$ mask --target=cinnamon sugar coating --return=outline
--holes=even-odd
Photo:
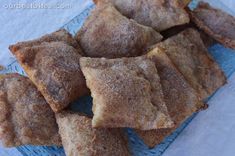
[[[97,58],[87,58],[83,57],[80,61],[81,67],[86,79],[87,85],[90,88],[93,99],[93,110],[94,116],[92,122],[92,127],[130,127],[138,129],[146,130],[162,128],[172,127],[173,123],[169,117],[165,104],[159,77],[156,69],[154,63],[145,57],[144,57],[113,59]]]
[[[176,127],[169,129],[161,129],[148,131],[144,131],[136,130],[137,133],[149,147],[153,147],[161,142],[167,136],[172,132],[184,121],[195,112],[203,108],[204,104],[200,100],[196,91],[193,89],[174,65],[167,55],[162,51],[157,48],[149,52],[147,55],[155,64],[157,68],[159,75],[164,97],[168,111],[172,120],[174,121]]]
[[[91,122],[92,122],[90,118],[73,113],[69,112],[63,112],[56,115],[57,122],[59,126],[59,132],[62,138],[63,145],[67,156],[79,156],[77,155],[87,156],[130,156],[127,146],[127,143],[124,137],[123,131],[120,129],[96,129],[92,128]]]
[[[225,46],[230,48],[235,49],[235,18],[232,16],[226,13],[221,10],[213,8],[209,4],[204,2],[200,2],[197,7],[197,8],[192,11],[190,11],[191,18],[196,24],[196,25],[216,40]]]
[[[166,53],[173,63],[182,74],[192,87],[196,90],[202,100],[208,97],[220,87],[226,83],[226,78],[223,72],[218,65],[210,55],[207,50],[202,41],[199,34],[196,30],[189,28],[174,36],[169,38],[162,42],[154,46],[159,50]]]
[[[59,31],[49,35],[47,35],[35,40],[27,42],[21,42],[14,45],[10,46],[10,49],[26,72],[29,77],[37,87],[42,94],[55,112],[61,111],[65,108],[72,102],[80,97],[89,93],[88,89],[87,89],[84,77],[80,69],[79,60],[81,56],[79,48],[75,50],[76,44],[74,39],[70,38],[71,36],[67,34],[63,31]]]
[[[26,47],[30,47],[40,45],[46,42],[50,43],[51,42],[64,42],[64,43],[69,45],[75,48],[76,49],[78,49],[78,52],[82,54],[82,52],[79,45],[75,39],[72,36],[69,32],[64,29],[60,29],[60,30],[54,32],[50,34],[47,34],[37,39],[31,40],[29,41],[19,42],[16,44],[9,47],[11,51],[16,51]]]
[[[107,4],[103,5],[97,5],[95,9],[91,13],[91,14],[85,22],[84,24],[77,34],[76,38],[87,57],[95,57],[116,58],[125,57],[138,56],[146,52],[148,48],[154,44],[158,43],[162,38],[160,34],[151,28],[141,25],[137,23],[133,20],[127,18],[120,13],[112,5]]]
[[[187,13],[184,9],[184,8],[189,2],[189,0],[94,0],[96,4],[103,3],[107,3],[111,2],[121,13],[131,19],[133,19],[139,23],[153,28],[157,31],[159,32],[167,29],[177,25],[181,25],[189,22],[189,17]]]
[[[29,79],[25,77],[18,74],[9,74],[5,75],[1,75],[0,80],[0,138],[5,146],[10,147],[30,144],[33,145],[61,145],[61,141],[58,132],[58,127],[56,123],[55,117],[53,112],[41,94]]]

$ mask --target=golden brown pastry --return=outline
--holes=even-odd
[[[206,48],[208,48],[215,44],[216,42],[217,44],[216,40],[215,40],[210,36],[208,34],[201,30],[198,30],[200,34],[200,38],[201,38]]]
[[[137,23],[133,20],[127,18],[120,13],[111,5],[107,4],[103,5],[97,5],[95,9],[93,10],[91,14],[85,22],[80,31],[77,33],[76,38],[87,57],[95,57],[118,58],[123,57],[138,56],[144,53],[148,48],[154,44],[159,42],[163,38],[160,34],[151,28],[141,25]]]
[[[23,42],[18,42],[18,43],[14,45],[9,47],[11,49],[9,50],[16,51],[22,49],[22,48],[36,46],[40,45],[46,42],[63,42],[75,48],[76,49],[78,49],[78,52],[82,54],[82,50],[81,52],[80,47],[76,40],[75,40],[69,32],[64,29],[60,29],[60,30],[54,32],[50,34],[47,34],[37,39]]]
[[[184,9],[184,8],[188,3],[189,0],[137,0],[94,0],[96,4],[103,3],[111,2],[121,13],[131,19],[133,19],[139,23],[153,28],[157,31],[159,32],[165,30],[169,28],[177,25],[181,25],[189,22],[189,18],[187,13]]]
[[[84,57],[80,59],[81,68],[85,76],[88,88],[89,86],[93,100],[93,108],[92,108],[94,115],[92,122],[92,127],[128,127],[145,130],[173,127],[171,119],[169,117],[165,104],[159,77],[154,63],[144,57],[115,59],[95,58],[86,58]]]
[[[198,27],[205,31],[205,32],[211,36],[216,40],[225,46],[231,48],[235,49],[235,18],[232,16],[226,13],[221,10],[213,8],[207,3],[203,2],[200,2],[195,10],[194,10],[190,12],[192,20],[196,23]]]
[[[137,133],[149,147],[153,147],[161,142],[168,135],[172,132],[184,121],[195,112],[202,108],[203,108],[204,104],[200,100],[196,92],[188,83],[180,72],[176,68],[166,54],[160,49],[156,48],[149,52],[147,55],[155,64],[157,68],[159,74],[160,80],[162,87],[163,93],[168,111],[171,118],[175,122],[175,127],[170,129],[161,129],[148,131],[144,131],[136,130]]]
[[[81,116],[77,114],[69,112],[63,112],[56,115],[57,122],[59,126],[59,132],[62,138],[62,142],[67,156],[130,156],[127,146],[127,142],[124,138],[123,131],[120,129],[93,129],[91,123],[91,119],[84,116]]]
[[[62,35],[57,40],[57,37],[52,37],[53,35],[48,35],[34,41],[24,42],[19,43],[15,45],[10,46],[10,49],[24,69],[27,74],[43,95],[53,110],[56,112],[60,111],[69,105],[70,103],[89,92],[86,86],[85,79],[80,69],[79,60],[81,56],[79,53],[80,51],[79,49],[75,49],[74,46],[70,46],[70,39],[66,39],[66,35]]]
[[[200,36],[206,48],[208,48],[217,42],[211,37],[203,31],[197,28],[195,24],[191,22],[188,24],[182,25],[173,27],[162,32],[161,33],[164,37],[164,39],[162,40],[168,39],[168,38],[178,34],[179,33],[184,30],[188,28],[193,28],[197,30],[200,34]]]
[[[218,89],[220,87],[226,83],[226,78],[223,72],[218,65],[209,54],[202,41],[199,32],[190,28],[185,30],[177,35],[170,38],[156,45],[156,50],[160,51],[165,52],[182,74],[189,83],[199,94],[201,99],[205,99]]]
[[[176,128],[175,126],[174,128],[170,128],[154,130],[144,131],[139,130],[135,130],[136,133],[140,138],[145,143],[149,149],[152,149],[162,142],[165,138],[166,137],[170,135]]]
[[[58,132],[58,127],[56,123],[55,117],[53,112],[41,94],[29,79],[25,77],[18,74],[8,74],[6,75],[1,75],[0,78],[0,138],[3,142],[4,146],[9,147],[17,146],[29,144],[36,145],[61,145],[61,141]]]

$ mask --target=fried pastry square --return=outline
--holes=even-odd
[[[189,0],[135,0],[94,0],[96,4],[103,3],[111,2],[121,13],[129,18],[133,19],[139,23],[153,28],[157,31],[159,32],[167,29],[177,25],[181,25],[189,22],[189,17],[187,13],[184,9],[184,8],[189,2]]]
[[[145,52],[147,48],[148,48],[154,44],[159,42],[162,38],[160,34],[151,28],[146,26],[141,25],[137,23],[133,20],[127,18],[117,11],[113,6],[109,4],[103,5],[97,5],[80,30],[77,34],[76,38],[87,57],[95,57],[118,58],[123,57],[138,56]]]
[[[159,77],[154,63],[144,57],[114,59],[96,58],[84,58],[86,57],[80,59],[81,68],[85,76],[88,88],[89,86],[93,100],[93,108],[92,108],[94,115],[92,122],[92,127],[128,127],[145,130],[173,127],[173,124],[168,114],[163,95]]]
[[[119,129],[93,129],[91,123],[93,119],[70,112],[63,112],[56,115],[57,122],[59,126],[59,132],[62,138],[62,142],[67,156],[94,156],[92,155],[101,156],[130,156],[127,146],[127,142],[124,138],[123,130]]]
[[[137,133],[149,147],[153,147],[158,144],[168,135],[172,132],[184,121],[195,112],[196,112],[205,106],[200,100],[197,93],[189,84],[185,79],[181,73],[180,73],[166,54],[157,48],[149,52],[147,55],[155,64],[159,75],[166,104],[169,114],[172,120],[175,124],[175,127],[170,129],[160,129],[156,130],[144,131],[136,130]]]
[[[61,37],[48,37],[54,34],[48,35],[34,41],[25,42],[19,43],[15,45],[10,46],[10,49],[24,69],[27,74],[43,95],[53,110],[56,112],[60,111],[69,105],[70,103],[89,92],[86,86],[85,79],[80,69],[79,60],[81,56],[79,53],[80,51],[79,49],[75,49],[74,46],[70,46],[74,42],[67,43],[71,41],[64,35],[59,36]]]
[[[213,8],[207,3],[203,2],[200,2],[197,7],[197,8],[190,12],[192,20],[197,24],[197,26],[203,30],[211,36],[216,40],[225,46],[231,48],[235,49],[235,18],[232,16],[226,13],[221,10]]]
[[[185,30],[177,35],[170,38],[156,45],[156,49],[160,51],[165,52],[182,74],[189,83],[198,93],[201,99],[205,99],[218,89],[220,87],[226,83],[226,78],[223,72],[218,65],[209,54],[202,41],[199,33],[195,30],[190,28]]]
[[[61,141],[58,132],[58,128],[54,114],[50,107],[45,100],[41,94],[29,79],[25,77],[18,74],[8,74],[6,75],[1,75],[0,80],[0,138],[3,142],[6,147],[10,147],[24,145],[28,144],[37,145],[61,145]]]

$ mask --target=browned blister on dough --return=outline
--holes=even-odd
[[[154,63],[145,57],[144,57],[113,59],[97,58],[87,58],[83,57],[80,61],[81,67],[86,79],[87,85],[90,88],[93,99],[93,110],[94,116],[91,124],[95,127],[130,127],[138,129],[146,130],[162,128],[168,128],[174,125],[169,117],[163,97],[163,95],[159,77]]]
[[[79,156],[77,155],[86,156],[130,156],[128,149],[126,140],[124,139],[124,135],[122,129],[93,129],[91,123],[92,119],[70,112],[63,112],[56,115],[57,122],[59,126],[59,132],[62,138],[62,142],[67,156]]]
[[[58,129],[53,111],[51,109],[41,94],[29,79],[25,77],[18,74],[9,74],[5,75],[1,75],[0,78],[0,138],[5,146],[10,147],[30,144],[33,145],[61,145],[60,137],[58,133]]]

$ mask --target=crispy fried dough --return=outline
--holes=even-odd
[[[109,2],[110,2],[124,15],[131,19],[133,19],[139,23],[153,28],[157,31],[159,32],[165,30],[169,28],[177,25],[181,25],[189,22],[189,18],[187,13],[184,9],[188,2],[188,0],[181,1],[173,0],[95,0],[96,4],[102,3],[103,4]]]
[[[76,38],[80,44],[86,56],[91,57],[95,57],[118,58],[123,57],[138,56],[147,51],[147,48],[152,45],[159,42],[163,38],[160,34],[151,28],[149,27],[143,26],[139,24],[134,21],[127,18],[122,15],[111,5],[106,4],[104,5],[99,5],[93,10],[91,14],[88,18],[79,32],[77,33]]]
[[[93,110],[94,116],[91,124],[95,127],[130,127],[138,129],[146,130],[172,127],[173,125],[170,119],[164,102],[162,90],[159,78],[154,63],[144,57],[114,59],[96,58],[84,58],[86,57],[80,59],[81,68],[85,76],[88,88],[89,86],[93,100]]]
[[[10,46],[11,51],[15,55],[19,62],[22,66],[29,77],[37,87],[50,105],[52,109],[56,112],[60,111],[69,105],[70,103],[89,92],[86,86],[85,79],[80,69],[79,60],[81,56],[78,52],[79,50],[70,45],[63,41],[49,42],[48,43],[46,39],[43,43],[42,39],[48,37],[44,37],[35,41],[25,42]]]
[[[168,39],[168,38],[178,34],[179,33],[188,28],[193,28],[199,31],[201,39],[202,39],[204,44],[206,48],[208,48],[217,42],[211,37],[203,31],[197,28],[195,24],[191,22],[188,24],[182,25],[173,27],[162,32],[160,33],[164,36],[163,40]]]
[[[159,74],[160,80],[162,87],[163,93],[168,111],[171,118],[175,124],[175,128],[169,129],[163,129],[147,131],[142,131],[138,130],[136,131],[140,136],[143,140],[149,147],[153,147],[158,144],[177,127],[186,119],[194,113],[202,108],[204,104],[200,100],[196,92],[188,83],[180,72],[176,68],[166,54],[157,48],[150,51],[147,55],[155,64],[157,68]]]
[[[177,0],[180,7],[182,8],[187,7],[187,5],[193,0]]]
[[[127,143],[124,138],[123,131],[120,129],[93,129],[91,123],[91,119],[84,116],[81,116],[77,114],[69,112],[63,112],[56,115],[57,122],[59,126],[59,132],[62,138],[62,142],[67,156],[94,156],[92,155],[99,156],[130,156],[127,146]]]
[[[55,117],[53,112],[41,94],[36,88],[31,81],[27,78],[18,74],[8,74],[6,75],[1,75],[0,80],[0,138],[5,146],[10,147],[24,145],[28,144],[37,145],[61,145],[61,141],[58,132],[58,127],[56,123]]]
[[[47,34],[38,39],[28,41],[24,42],[20,42],[14,45],[9,47],[11,51],[17,51],[23,48],[29,47],[36,46],[40,45],[46,42],[63,42],[75,48],[76,49],[78,49],[78,52],[81,54],[83,54],[78,43],[77,42],[72,36],[71,34],[64,29],[60,29],[62,30],[59,30],[50,34]]]
[[[231,48],[235,49],[235,18],[232,16],[226,13],[221,10],[213,8],[207,3],[203,2],[200,2],[197,7],[197,8],[192,11],[190,11],[191,19],[196,23],[198,27],[205,31],[205,32],[211,36],[216,40],[225,46]]]
[[[205,99],[218,89],[220,87],[226,83],[226,78],[223,72],[218,65],[209,54],[202,41],[199,33],[195,30],[190,28],[182,32],[177,35],[170,38],[154,46],[161,51],[165,52],[192,87],[197,91],[201,99]]]
[[[157,48],[150,51],[147,55],[150,59],[154,61],[155,64],[159,74],[160,80],[162,87],[163,93],[168,110],[169,114],[170,114],[171,118],[173,118],[175,123],[183,122],[181,121],[185,119],[185,117],[186,117],[192,114],[192,112],[198,111],[199,109],[203,107],[204,104],[200,100],[197,93],[185,79],[183,76],[177,69],[167,55],[163,52]]]
[[[206,48],[208,48],[215,44],[216,42],[217,44],[216,40],[215,40],[210,36],[203,31],[202,30],[198,30],[200,34],[200,38],[201,38]]]

